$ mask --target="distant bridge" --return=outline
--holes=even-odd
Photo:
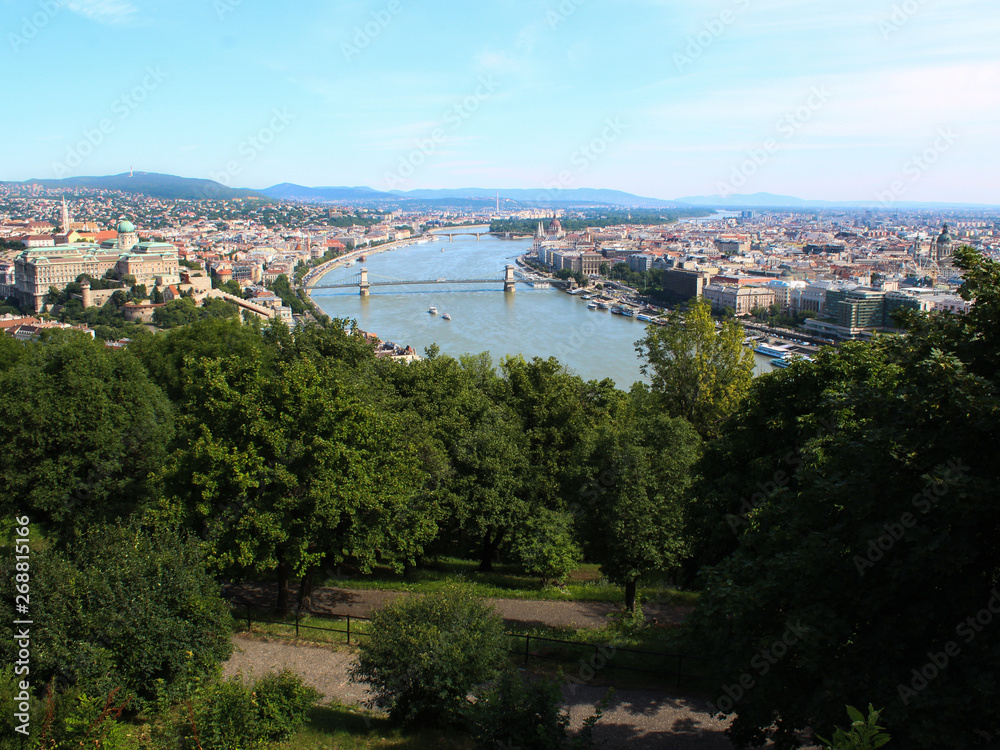
[[[504,293],[514,293],[516,282],[521,281],[527,283],[527,280],[517,278],[514,265],[507,265],[504,274],[488,278],[460,279],[452,279],[442,278],[418,280],[400,280],[374,277],[378,280],[370,280],[367,268],[361,268],[359,274],[334,284],[323,284],[310,287],[311,290],[337,289],[357,287],[361,296],[368,296],[372,287],[410,285],[476,284],[488,284],[493,283],[502,284]]]

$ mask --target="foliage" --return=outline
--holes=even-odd
[[[186,747],[201,750],[252,750],[288,740],[307,719],[307,711],[321,697],[317,691],[304,683],[298,675],[285,670],[281,672],[265,674],[250,686],[239,676],[210,685],[194,702],[185,722]]]
[[[282,273],[271,285],[271,290],[281,298],[283,305],[291,308],[293,313],[297,315],[303,314],[306,310],[306,306],[292,288],[287,276]]]
[[[874,750],[887,744],[891,740],[890,736],[882,731],[884,727],[877,726],[881,712],[869,704],[869,713],[867,718],[851,705],[846,708],[852,722],[850,729],[846,731],[838,727],[835,732],[832,740],[817,738],[826,745],[825,750]]]
[[[684,419],[670,417],[649,407],[650,393],[637,387],[630,396],[629,406],[599,429],[586,463],[591,473],[579,524],[588,557],[601,565],[602,572],[613,582],[626,587],[626,608],[635,608],[637,584],[642,577],[657,572],[668,572],[677,567],[686,553],[684,518],[686,493],[692,477],[692,468],[699,455],[701,440]]]
[[[452,719],[472,688],[494,678],[507,655],[507,642],[502,621],[490,607],[471,597],[461,587],[455,586],[450,590],[418,597],[406,597],[398,599],[372,615],[372,636],[361,644],[356,665],[351,668],[351,680],[367,683],[374,695],[373,706],[387,711],[392,719],[408,724],[439,723]]]
[[[964,293],[977,293],[974,310],[965,318],[936,314],[909,317],[909,334],[822,350],[816,360],[756,381],[743,411],[733,417],[701,469],[707,478],[691,514],[704,561],[717,561],[704,571],[705,587],[689,625],[698,650],[716,655],[721,679],[718,708],[736,715],[729,733],[737,743],[761,744],[770,736],[778,747],[793,747],[795,729],[809,726],[827,734],[837,722],[835,705],[856,705],[863,696],[886,706],[883,716],[900,745],[910,748],[958,748],[974,746],[984,732],[994,732],[1000,642],[993,631],[969,625],[985,607],[997,607],[1000,512],[994,500],[1000,488],[996,465],[998,401],[996,330],[1000,277],[995,264],[962,252],[955,255],[970,270]],[[781,640],[782,659],[759,661]],[[752,689],[739,684],[746,674],[752,677]]]
[[[707,300],[699,298],[685,311],[673,311],[667,317],[667,325],[647,327],[646,336],[635,344],[642,361],[641,371],[650,377],[653,391],[659,398],[659,408],[668,415],[686,419],[704,436],[716,435],[723,420],[735,411],[748,393],[753,377],[754,360],[752,352],[744,346],[742,328],[735,322],[724,322],[718,333]]]
[[[569,714],[560,707],[563,700],[560,680],[549,678],[532,678],[507,668],[477,699],[475,703],[462,710],[462,714],[470,726],[473,737],[483,750],[501,747],[519,748],[523,750],[550,750],[597,747],[592,738],[592,730],[606,706],[607,699],[599,706],[596,714],[588,719],[582,732],[574,738],[568,732]]]
[[[278,339],[242,354],[184,363],[190,373],[178,403],[178,444],[163,472],[169,498],[164,511],[191,529],[200,531],[211,545],[210,561],[219,570],[237,573],[277,571],[280,586],[279,607],[286,608],[290,576],[308,577],[321,564],[337,565],[350,558],[364,571],[380,559],[399,565],[410,562],[436,530],[413,495],[422,478],[402,421],[379,405],[367,385],[344,378],[342,365],[309,358],[310,332],[291,334],[283,326],[270,330]]]
[[[27,514],[57,538],[68,539],[75,530],[91,523],[128,516],[143,504],[154,490],[149,476],[163,464],[163,449],[172,432],[168,403],[157,387],[150,382],[138,360],[128,351],[112,351],[76,331],[56,331],[42,341],[16,347],[0,346],[0,356],[17,358],[0,365],[0,441],[14,448],[0,452],[0,505],[6,515]]]
[[[164,307],[155,309],[152,318],[155,325],[164,328],[172,328],[190,324],[200,319],[202,315],[194,301],[186,296],[169,301]]]
[[[56,679],[57,690],[72,685],[92,696],[106,696],[120,689],[119,701],[135,696],[140,702],[183,693],[192,677],[211,674],[230,651],[230,615],[214,581],[206,574],[200,544],[181,541],[173,534],[144,532],[128,526],[93,526],[63,553],[51,548],[32,550],[31,611],[33,619],[46,625],[32,630],[32,684],[37,687]],[[5,561],[2,588],[5,599],[13,602],[13,574]],[[0,645],[4,663],[13,663],[15,644],[7,638]]]
[[[553,583],[562,584],[582,560],[582,554],[579,546],[575,540],[573,530],[573,517],[566,512],[549,510],[542,508],[524,523],[517,533],[513,547],[514,556],[528,574],[539,578],[543,586]]]

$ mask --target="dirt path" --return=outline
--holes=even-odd
[[[594,736],[606,750],[669,748],[680,750],[734,750],[723,733],[727,724],[710,716],[700,702],[657,691],[639,690],[618,690],[595,730]],[[270,671],[287,668],[295,672],[322,694],[325,700],[334,700],[347,705],[358,705],[369,696],[365,687],[348,682],[347,670],[353,659],[353,652],[310,645],[271,641],[254,637],[234,636],[236,651],[223,670],[226,677],[240,673],[247,677],[257,677]],[[578,730],[606,693],[607,688],[566,684],[562,692],[570,715],[572,730]]]
[[[617,607],[607,602],[573,602],[502,599],[484,599],[509,623],[555,627],[588,628],[607,625],[608,616]],[[329,588],[319,588],[314,591],[311,611],[318,614],[335,614],[367,617],[372,611],[401,596],[414,596],[410,593],[378,590],[360,590]],[[277,584],[241,584],[226,587],[225,596],[236,602],[264,608],[273,606],[277,597]],[[658,622],[666,624],[679,624],[690,611],[690,607],[676,607],[658,606],[655,611]]]

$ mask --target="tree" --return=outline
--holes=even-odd
[[[373,706],[388,712],[391,718],[406,724],[443,723],[458,713],[470,691],[495,677],[507,656],[507,641],[502,620],[491,608],[478,600],[467,591],[454,587],[448,590],[417,597],[401,597],[371,615],[371,637],[361,642],[357,662],[350,670],[351,681],[367,683],[374,696]]]
[[[324,563],[337,565],[349,559],[365,572],[379,560],[399,568],[412,561],[437,528],[425,524],[422,505],[413,498],[422,478],[402,420],[381,408],[363,386],[330,376],[308,358],[269,361],[252,350],[247,357],[228,356],[191,363],[178,418],[180,440],[165,473],[171,503],[191,526],[200,529],[211,546],[210,561],[217,569],[237,573],[275,571],[279,584],[278,609],[288,608],[290,578],[302,576],[307,594],[315,570]]]
[[[582,560],[582,553],[575,539],[572,514],[539,507],[517,530],[513,547],[514,556],[527,573],[540,579],[543,586],[553,583],[561,585]]]
[[[635,610],[637,585],[643,577],[658,572],[667,573],[679,566],[687,551],[684,535],[685,496],[691,481],[691,468],[699,456],[700,440],[686,420],[651,410],[646,403],[648,396],[638,389],[631,396],[631,405],[601,428],[587,463],[592,473],[578,525],[588,557],[597,562],[609,580],[625,587],[625,605],[628,610]]]
[[[673,311],[667,316],[667,325],[647,327],[646,336],[636,343],[636,349],[643,362],[640,370],[652,380],[652,392],[659,396],[659,405],[668,415],[686,418],[704,437],[716,434],[723,419],[736,410],[747,394],[753,378],[754,361],[752,352],[743,345],[744,336],[741,328],[736,322],[724,322],[718,332],[711,314],[709,301],[698,297],[686,311]]]
[[[141,530],[135,525],[96,525],[89,528],[63,552],[39,545],[32,549],[31,604],[33,619],[46,625],[31,630],[31,683],[39,695],[52,680],[59,691],[72,685],[102,699],[116,689],[121,700],[131,696],[142,702],[181,696],[191,687],[193,678],[211,676],[231,651],[231,616],[215,582],[205,571],[201,545],[174,534]],[[13,559],[4,560],[2,587],[5,600],[14,601]],[[14,664],[17,646],[9,637],[0,643],[4,664]]]
[[[194,301],[189,298],[182,297],[166,303],[165,307],[154,309],[153,314],[153,322],[163,328],[172,328],[187,325],[201,319],[201,314]]]
[[[150,476],[163,462],[164,448],[172,433],[169,405],[161,392],[149,380],[137,358],[129,351],[113,351],[77,331],[55,331],[43,341],[1,353],[18,357],[0,371],[0,440],[10,449],[0,452],[0,497],[4,514],[27,514],[58,540],[69,540],[79,529],[97,522],[126,517],[147,503],[156,490]]]
[[[710,464],[731,466],[699,494],[700,528],[725,529],[735,540],[735,550],[712,546],[719,562],[704,570],[705,587],[689,625],[698,649],[716,655],[722,680],[716,708],[736,715],[728,733],[737,744],[761,744],[770,737],[778,747],[795,747],[795,730],[807,726],[828,736],[839,719],[839,705],[885,705],[882,717],[902,748],[959,748],[976,746],[984,733],[995,733],[1000,638],[975,620],[981,612],[1000,609],[1000,510],[995,501],[1000,485],[996,464],[998,401],[996,320],[1000,314],[1000,268],[974,253],[961,250],[955,258],[968,274],[962,293],[976,299],[968,316],[908,315],[909,334],[822,350],[817,359],[755,382],[745,408],[728,423]],[[781,641],[779,658],[770,649]]]

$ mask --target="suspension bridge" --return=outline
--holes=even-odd
[[[515,266],[507,265],[503,274],[490,277],[459,279],[440,278],[415,280],[409,279],[404,280],[370,275],[367,268],[361,268],[359,273],[335,283],[315,285],[309,288],[313,291],[332,289],[358,288],[361,296],[368,296],[372,287],[382,287],[412,285],[482,284],[502,284],[504,293],[513,293],[517,282],[532,283],[532,279],[524,278],[516,272]]]

